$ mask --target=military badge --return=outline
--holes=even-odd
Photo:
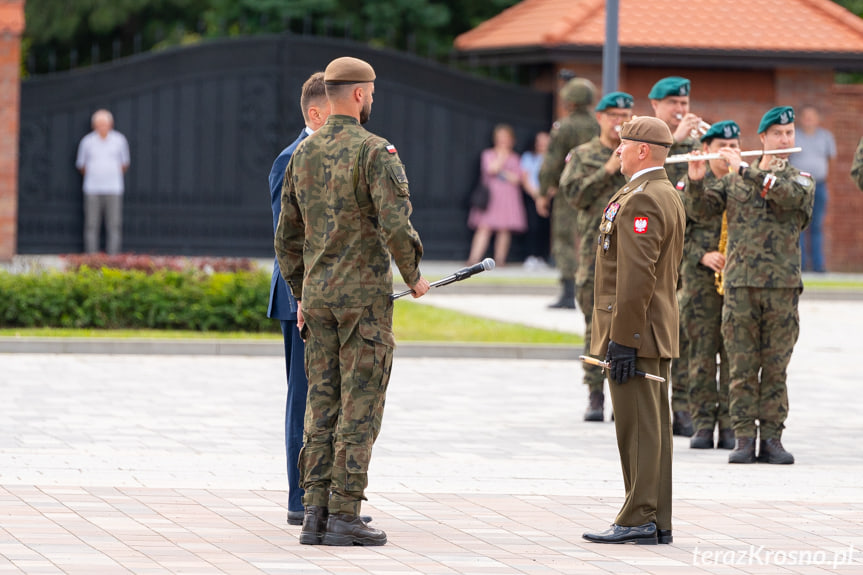
[[[565,158],[565,163],[569,163],[572,157],[572,151],[568,152]]]
[[[608,220],[604,220],[601,224],[600,227],[600,231],[603,233],[609,233],[611,230],[612,226],[612,222]]]
[[[613,222],[620,208],[620,203],[615,202],[608,205],[605,211],[605,217],[609,222]]]
[[[386,146],[386,150],[391,154],[395,154],[396,152],[396,147],[390,144]]]
[[[683,191],[685,187],[685,181],[683,180],[679,180],[676,185],[676,189],[679,191]]]
[[[795,179],[796,182],[804,186],[809,186],[812,182],[808,173],[801,172]]]
[[[636,217],[634,220],[634,232],[639,234],[643,234],[647,232],[648,226],[648,217]]]
[[[610,239],[606,236],[603,242],[602,246],[603,252],[607,252],[610,246]]]

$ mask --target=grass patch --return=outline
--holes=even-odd
[[[863,291],[863,281],[849,280],[804,280],[804,289],[823,290],[852,291]]]
[[[480,318],[413,302],[398,300],[395,305],[394,318],[394,332],[398,342],[443,342],[543,344],[582,345],[584,340],[578,335],[529,327]],[[57,328],[0,328],[0,337],[54,337],[77,338],[108,338],[197,339],[231,339],[268,341],[281,341],[280,333],[191,331],[183,330],[116,330]]]

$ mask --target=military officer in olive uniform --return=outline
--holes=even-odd
[[[299,461],[305,515],[299,541],[304,544],[351,545],[385,545],[386,533],[367,526],[359,516],[373,443],[379,432],[393,353],[391,254],[404,280],[419,298],[430,287],[419,271],[422,244],[409,219],[412,211],[407,176],[394,146],[360,126],[369,119],[373,98],[375,74],[369,63],[347,56],[331,61],[323,75],[332,113],[322,128],[299,144],[287,167],[275,244],[280,269],[298,303],[297,322],[306,345],[306,369],[309,379],[303,446]]]
[[[852,164],[851,175],[859,189],[863,192],[863,139],[862,137],[857,147]]]
[[[722,148],[719,152],[728,164],[729,173],[710,185],[691,177],[687,193],[693,207],[693,216],[702,219],[726,212],[728,237],[727,256],[724,272],[725,291],[722,322],[722,333],[730,365],[730,413],[737,443],[729,456],[729,463],[755,463],[792,464],[795,458],[782,446],[781,437],[788,411],[786,371],[799,331],[798,299],[802,289],[799,234],[809,223],[814,205],[814,181],[809,174],[799,171],[787,162],[787,155],[764,154],[751,166],[742,162],[739,149]],[[794,112],[790,106],[772,108],[762,118],[758,131],[764,151],[794,147]],[[756,459],[756,437],[760,434],[759,452]]]
[[[636,372],[651,373],[668,379],[671,359],[678,354],[678,306],[676,292],[685,231],[685,212],[679,196],[662,167],[673,138],[668,126],[656,117],[640,117],[623,125],[620,145],[616,152],[620,157],[621,171],[630,181],[610,199],[597,230],[595,301],[590,354],[609,361],[609,384],[626,495],[624,503],[613,525],[602,533],[584,533],[585,540],[602,543],[670,543],[672,539],[672,435],[667,384],[649,380]]]
[[[555,123],[550,136],[550,144],[539,173],[540,187],[535,202],[539,216],[549,217],[549,202],[557,193],[560,177],[564,168],[567,154],[575,147],[588,141],[599,133],[598,126],[589,108],[594,102],[596,89],[592,82],[583,78],[573,78],[560,90],[560,96],[571,113],[567,117]],[[565,201],[554,202],[552,213],[552,254],[559,272],[562,289],[560,298],[548,307],[552,308],[575,309],[576,239],[576,211]]]
[[[591,343],[591,330],[594,301],[594,285],[596,250],[596,228],[602,217],[603,211],[612,195],[626,183],[626,179],[620,172],[620,159],[614,152],[620,143],[620,125],[632,118],[633,97],[625,92],[612,92],[602,97],[596,108],[596,118],[600,128],[600,134],[571,151],[560,180],[559,193],[577,212],[577,232],[579,240],[576,280],[576,295],[585,319],[585,349],[589,351]],[[601,368],[584,363],[584,384],[588,386],[589,393],[588,406],[584,416],[584,421],[604,421],[604,373]]]
[[[656,117],[666,122],[674,137],[674,142],[668,155],[686,154],[698,148],[698,143],[693,136],[697,134],[702,119],[690,112],[690,80],[680,77],[667,77],[658,81],[651,89],[648,96]],[[671,384],[672,390],[673,434],[683,436],[692,436],[694,431],[689,408],[689,352],[688,347],[689,341],[682,323],[679,331],[680,357],[673,362]],[[686,163],[669,164],[666,168],[670,181],[681,191],[683,179],[687,170]]]
[[[695,430],[690,442],[690,448],[709,449],[714,447],[714,431],[718,428],[717,448],[733,449],[735,442],[729,413],[728,374],[728,359],[722,342],[721,327],[723,296],[719,293],[725,260],[724,246],[720,247],[723,228],[723,213],[698,220],[687,218],[683,261],[681,266],[680,313],[689,341],[689,404]],[[734,121],[722,121],[713,124],[701,138],[703,153],[715,153],[722,148],[739,149],[740,128]],[[729,172],[725,159],[715,159],[707,162],[707,170],[704,162],[689,162],[689,174],[709,187]],[[690,195],[684,193],[684,203],[688,214],[693,211],[688,199]],[[684,186],[689,185],[689,175],[684,180]],[[722,359],[717,364],[717,355]]]

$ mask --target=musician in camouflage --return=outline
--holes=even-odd
[[[851,176],[854,180],[858,188],[863,192],[863,139],[862,137],[857,147],[852,164],[851,172]]]
[[[695,432],[690,441],[690,448],[705,449],[714,448],[714,431],[718,427],[717,448],[733,449],[735,441],[729,413],[728,362],[721,335],[721,327],[723,296],[718,293],[716,282],[725,265],[725,254],[719,250],[723,214],[714,214],[699,220],[690,217],[686,226],[683,261],[681,265],[680,314],[689,342],[689,404]],[[715,153],[722,148],[739,149],[740,127],[733,121],[716,122],[701,138],[703,153]],[[726,161],[720,158],[708,161],[705,169],[705,161],[689,162],[689,173],[695,180],[703,180],[703,186],[711,187],[729,171]],[[686,212],[692,214],[691,194],[684,193]],[[690,185],[688,176],[684,178],[684,186]],[[722,360],[717,364],[717,354]]]
[[[620,144],[620,126],[632,117],[633,97],[625,92],[612,92],[602,98],[596,106],[596,119],[600,127],[600,134],[589,141],[573,149],[560,178],[559,194],[576,210],[576,226],[579,243],[575,283],[578,302],[585,319],[585,340],[584,349],[589,351],[591,344],[591,330],[594,302],[594,286],[597,226],[612,195],[626,184],[626,177],[620,173],[620,159],[614,152]],[[585,364],[583,381],[589,391],[588,406],[584,415],[584,421],[604,421],[604,373],[601,368]]]
[[[669,156],[688,153],[700,147],[692,135],[697,133],[701,118],[690,112],[690,81],[685,78],[673,76],[664,78],[655,83],[648,95],[655,116],[665,122],[673,134],[674,142],[669,151]],[[682,321],[682,314],[679,336],[680,357],[672,361],[671,396],[673,431],[674,435],[691,436],[694,431],[689,408],[689,342]],[[682,182],[687,170],[686,163],[666,164],[666,169],[669,179],[679,192],[682,190]],[[687,227],[691,224],[687,218]]]
[[[393,351],[391,254],[404,280],[419,298],[429,287],[418,266],[423,252],[421,240],[409,221],[412,212],[407,176],[394,146],[360,126],[370,115],[375,75],[369,63],[353,58],[337,58],[325,70],[326,91],[333,110],[325,126],[301,143],[288,164],[282,196],[282,208],[274,244],[280,268],[299,305],[297,321],[306,344],[306,368],[309,379],[303,446],[299,463],[306,512],[299,541],[305,544],[352,545],[381,545],[387,542],[385,532],[368,527],[359,517],[372,447],[380,428]]]
[[[792,464],[795,458],[782,446],[781,437],[788,411],[786,372],[799,331],[798,299],[803,288],[800,265],[799,233],[809,224],[814,204],[814,179],[787,163],[786,155],[763,154],[758,161],[748,166],[742,162],[739,149],[722,148],[719,152],[728,163],[730,173],[709,186],[691,176],[687,192],[696,219],[711,218],[726,211],[728,236],[722,330],[730,366],[730,413],[737,443],[729,456],[729,463],[755,463]],[[759,134],[764,151],[794,147],[794,115],[792,107],[774,107],[764,115],[759,126]],[[760,434],[759,452],[756,458],[756,437]]]
[[[558,191],[560,177],[564,168],[567,154],[575,147],[588,141],[599,133],[598,126],[589,108],[594,102],[596,89],[592,82],[583,78],[573,78],[561,89],[560,95],[570,112],[567,117],[555,123],[551,131],[549,147],[540,170],[540,190],[535,202],[539,216],[549,217],[549,203]],[[577,265],[576,252],[576,211],[565,201],[556,201],[552,210],[552,254],[560,275],[561,297],[548,307],[554,308],[575,309],[575,277]]]

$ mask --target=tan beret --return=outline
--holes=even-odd
[[[641,116],[623,124],[619,138],[623,139],[670,147],[674,142],[672,134],[666,123],[658,118],[646,116]]]
[[[373,82],[376,78],[375,73],[371,65],[364,61],[353,57],[340,57],[329,63],[324,72],[324,82],[329,83],[344,84]]]

